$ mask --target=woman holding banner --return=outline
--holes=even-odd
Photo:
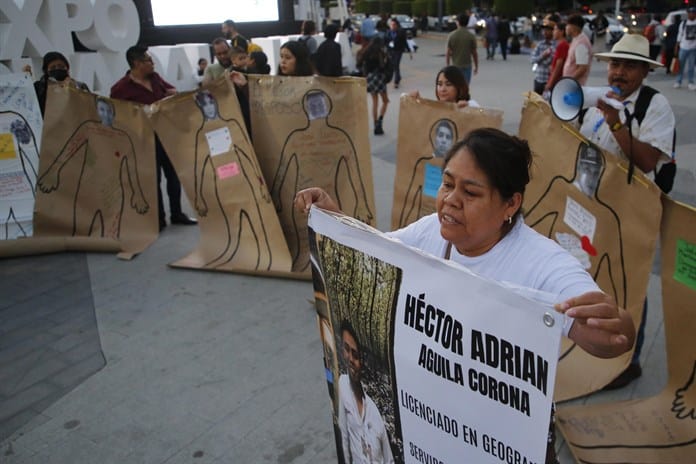
[[[445,157],[442,182],[437,195],[437,212],[389,234],[404,243],[439,257],[456,261],[481,276],[544,291],[557,296],[556,310],[565,315],[563,333],[589,353],[600,358],[616,357],[631,349],[635,336],[635,329],[629,313],[615,304],[612,298],[602,292],[577,259],[551,240],[539,234],[524,224],[521,213],[524,191],[530,177],[531,153],[527,142],[496,129],[485,128],[474,130],[453,146]],[[340,212],[336,204],[321,188],[310,188],[298,192],[295,198],[295,208],[307,212],[312,204],[329,211]],[[547,463],[556,463],[552,425],[547,452]]]
[[[314,69],[310,59],[309,51],[304,43],[293,41],[289,41],[281,46],[280,53],[280,60],[278,70],[278,75],[283,76],[312,76],[314,73]]]
[[[435,94],[438,101],[450,102],[456,103],[459,108],[470,106],[476,108],[481,106],[476,101],[471,98],[468,84],[460,69],[455,66],[446,66],[439,71],[436,77],[435,88]],[[415,98],[420,98],[420,93],[416,90],[409,93],[409,95]]]

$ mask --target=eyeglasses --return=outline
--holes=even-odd
[[[153,63],[153,61],[152,57],[145,57],[140,59],[137,61]]]

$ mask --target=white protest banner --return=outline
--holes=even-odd
[[[38,169],[40,143],[43,123],[35,91],[30,76],[23,73],[0,75],[0,239],[11,239],[32,235],[32,218],[35,194],[35,188]]]
[[[338,459],[347,462],[443,463],[543,463],[545,456],[558,353],[560,344],[562,320],[549,303],[548,296],[528,289],[514,289],[477,276],[458,265],[409,248],[357,220],[312,208],[309,218],[310,245],[318,319],[333,410]]]

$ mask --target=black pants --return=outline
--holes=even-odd
[[[665,47],[665,65],[666,71],[669,75],[672,62],[675,56],[674,51],[674,47]]]
[[[660,54],[662,47],[663,46],[659,45],[650,44],[649,49],[649,54],[651,59],[656,60],[657,60],[659,54]]]
[[[165,223],[165,214],[163,204],[163,198],[160,186],[162,174],[163,171],[166,179],[166,188],[169,200],[170,210],[170,217],[182,213],[181,202],[181,185],[175,170],[167,154],[158,137],[155,135],[156,163],[157,177],[158,207],[159,219],[160,223]]]
[[[502,54],[504,60],[506,60],[508,48],[508,45],[509,37],[504,37],[506,38],[499,38],[498,42],[501,50],[501,54]]]
[[[543,95],[544,90],[547,83],[548,82],[541,82],[534,80],[534,92],[540,95]]]

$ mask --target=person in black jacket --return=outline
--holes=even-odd
[[[508,46],[509,39],[511,35],[510,24],[506,16],[502,16],[498,22],[497,25],[498,40],[503,58],[505,61],[507,56]]]
[[[334,41],[338,31],[337,25],[329,24],[324,31],[324,36],[325,40],[321,43],[313,57],[315,68],[318,74],[324,76],[332,76],[334,77],[342,75],[342,60],[341,45]]]
[[[67,83],[81,90],[90,91],[89,87],[84,83],[71,78],[69,72],[70,67],[67,58],[59,52],[52,51],[45,54],[43,58],[42,68],[43,74],[39,80],[34,82],[34,86],[42,116],[45,114],[46,95],[49,82],[60,82]]]
[[[395,18],[390,19],[390,28],[387,34],[386,41],[388,46],[387,49],[394,68],[394,87],[399,88],[401,79],[400,64],[402,56],[405,51],[409,52],[411,58],[412,58],[411,51],[408,45],[407,38],[405,30],[401,28],[399,21]]]

